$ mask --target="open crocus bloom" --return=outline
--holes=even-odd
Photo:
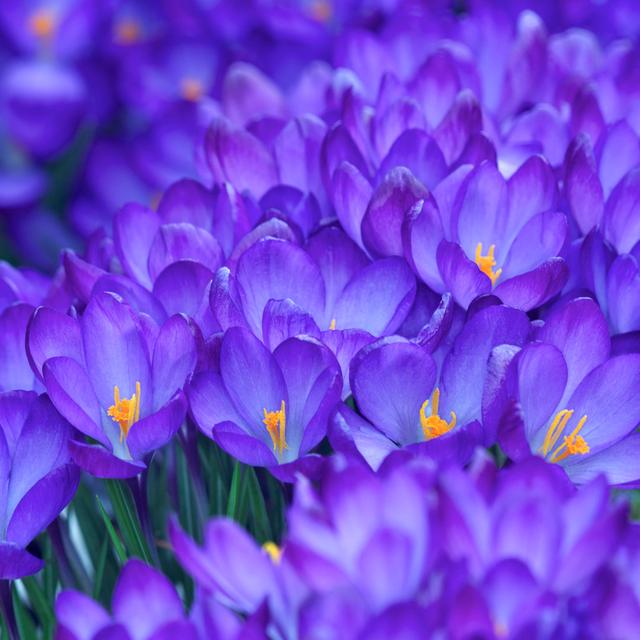
[[[322,440],[326,433],[328,416],[338,402],[342,384],[339,366],[331,351],[313,338],[302,336],[285,340],[272,353],[246,329],[232,328],[226,332],[220,348],[219,363],[212,363],[214,368],[196,375],[188,388],[191,410],[199,428],[229,453],[247,464],[270,467],[275,473],[289,477],[297,466],[319,462],[315,457],[306,455]]]
[[[415,205],[408,217],[404,229],[404,245],[407,258],[423,281],[437,292],[451,291],[458,303],[466,308],[475,297],[493,291],[505,304],[525,310],[539,306],[560,291],[567,278],[567,267],[559,256],[564,245],[568,228],[565,215],[554,210],[556,202],[555,181],[552,170],[543,159],[534,155],[507,182],[493,164],[485,162],[474,168],[463,166],[449,176],[428,196]]]
[[[541,456],[551,463],[561,465],[574,482],[583,484],[602,472],[613,485],[636,484],[640,479],[640,472],[635,461],[640,451],[640,436],[634,432],[640,422],[640,399],[636,392],[640,379],[640,354],[627,354],[609,357],[610,343],[606,321],[598,307],[591,299],[583,298],[571,301],[554,312],[539,331],[535,341],[527,345],[510,360],[506,358],[496,364],[497,369],[503,368],[503,373],[496,375],[504,381],[502,391],[486,401],[487,411],[500,421],[500,441],[508,454],[515,459],[533,453]]]
[[[182,423],[186,412],[186,401],[182,389],[196,363],[196,345],[192,327],[185,317],[177,315],[170,318],[159,328],[147,317],[138,316],[114,294],[101,293],[94,296],[79,320],[45,307],[38,308],[28,330],[29,355],[35,370],[41,378],[56,408],[81,432],[94,442],[73,441],[70,446],[74,460],[84,469],[99,477],[126,477],[138,474],[146,466],[142,460],[145,455],[167,443]]]
[[[353,447],[375,468],[391,451],[407,446],[440,459],[453,458],[464,464],[469,459],[475,446],[485,443],[480,428],[482,389],[491,350],[500,344],[521,345],[526,340],[530,330],[528,319],[523,312],[499,305],[493,305],[476,312],[466,323],[456,338],[439,371],[433,356],[425,348],[398,337],[384,338],[362,349],[356,356],[351,368],[351,386],[356,404],[364,419],[343,405],[333,420],[332,441],[337,448],[353,452]]]
[[[195,640],[199,637],[193,624],[187,619],[181,599],[172,583],[161,573],[137,559],[130,559],[123,568],[113,592],[111,615],[99,604],[83,593],[71,590],[62,591],[58,596],[55,606],[56,616],[59,624],[57,637],[72,640],[98,640],[102,639],[135,640],[157,640],[172,638]]]
[[[74,495],[80,476],[78,468],[71,462],[68,445],[72,432],[71,427],[56,411],[47,397],[30,391],[15,391],[0,394],[0,505],[0,579],[14,579],[37,572],[44,564],[25,549],[30,542],[57,517]]]
[[[212,288],[212,311],[223,329],[239,325],[246,326],[269,345],[269,326],[274,309],[268,307],[270,301],[290,300],[295,306],[297,315],[305,315],[310,329],[315,333],[328,330],[356,329],[366,331],[376,336],[392,334],[406,317],[415,296],[415,279],[404,262],[396,257],[373,262],[339,229],[331,227],[322,230],[311,238],[306,250],[295,244],[274,238],[264,238],[246,249],[231,272],[224,267],[218,274]]]

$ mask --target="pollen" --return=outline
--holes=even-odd
[[[425,440],[430,440],[441,436],[449,432],[455,427],[457,418],[455,412],[451,411],[451,420],[447,423],[439,414],[439,407],[440,391],[437,387],[433,392],[431,398],[431,413],[428,417],[426,414],[426,409],[430,399],[425,400],[420,409],[420,422],[423,432]]]
[[[139,23],[131,19],[124,19],[116,24],[114,37],[117,43],[124,45],[130,45],[140,41],[141,29]]]
[[[45,8],[41,8],[34,12],[29,18],[29,28],[34,35],[41,40],[49,40],[55,32],[56,22],[55,14],[51,11]]]
[[[489,277],[493,287],[503,271],[501,268],[494,271],[494,267],[496,266],[496,261],[494,256],[495,248],[495,244],[490,245],[487,255],[483,256],[482,253],[482,243],[478,243],[476,247],[475,256],[475,261],[480,271]]]
[[[204,94],[204,88],[202,84],[199,80],[189,77],[187,77],[182,80],[180,90],[181,88],[181,95],[185,100],[193,102],[200,100]]]
[[[336,328],[336,320],[335,318],[331,320],[329,328],[331,330],[335,330]]]
[[[324,23],[328,21],[331,17],[333,13],[333,8],[330,2],[326,0],[316,0],[311,3],[309,10],[310,14],[314,20]]]
[[[563,435],[566,428],[573,415],[574,411],[565,409],[557,413],[547,431],[542,445],[539,450],[543,457],[547,458],[549,462],[554,463],[560,462],[571,455],[586,455],[590,450],[589,446],[584,437],[579,434],[587,420],[587,415],[582,416],[574,430],[568,435]],[[560,436],[563,436],[562,443],[557,446]]]
[[[106,413],[120,426],[120,442],[126,439],[131,428],[140,418],[140,410],[141,388],[140,382],[136,382],[136,392],[129,398],[120,398],[120,391],[118,385],[114,386],[114,404],[109,407]]]
[[[283,450],[287,448],[286,437],[286,421],[285,402],[283,399],[280,409],[276,411],[268,411],[265,407],[263,421],[272,440],[274,453],[276,450],[281,457]]]
[[[267,541],[262,545],[262,549],[268,554],[274,564],[278,564],[280,561],[282,553],[282,549],[278,545],[272,541]]]

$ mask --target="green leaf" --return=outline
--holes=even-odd
[[[142,531],[140,521],[134,506],[130,491],[123,482],[116,480],[106,480],[105,484],[113,507],[115,518],[117,522],[124,539],[125,544],[130,554],[141,558],[148,564],[153,564],[152,556]]]
[[[243,469],[243,465],[236,460],[234,463],[233,471],[226,513],[227,517],[238,521],[240,496],[240,488],[242,481]]]
[[[106,512],[99,497],[96,494],[96,500],[104,523],[110,538],[116,557],[122,566],[127,560],[127,555],[126,550],[122,542],[116,532],[107,513]]]
[[[93,579],[93,587],[92,596],[95,600],[99,600],[104,580],[104,571],[109,549],[109,537],[104,537],[101,547],[100,554],[98,557],[95,567],[95,573]]]
[[[260,544],[268,541],[273,540],[272,530],[263,494],[255,469],[252,467],[246,467],[246,486],[251,517],[253,524],[252,532]]]
[[[22,579],[22,582],[28,595],[30,603],[38,618],[43,629],[44,635],[47,639],[52,636],[55,623],[55,618],[51,601],[48,600],[41,586],[35,577],[31,576]]]
[[[12,586],[12,601],[16,623],[19,635],[22,640],[32,640],[37,638],[37,633],[36,628],[29,614],[20,598],[14,583]]]

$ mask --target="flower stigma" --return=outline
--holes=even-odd
[[[483,256],[482,253],[482,244],[481,242],[477,244],[475,254],[475,261],[480,271],[489,277],[493,287],[502,273],[502,268],[498,269],[494,271],[494,267],[496,266],[496,261],[494,256],[495,244],[490,245],[487,255]]]
[[[420,422],[423,432],[425,440],[430,440],[441,436],[449,432],[455,427],[457,418],[455,412],[451,411],[451,420],[447,422],[439,416],[439,408],[440,390],[436,387],[431,396],[431,415],[427,416],[425,411],[430,399],[425,400],[420,409]]]
[[[120,427],[120,442],[126,439],[131,428],[140,418],[140,410],[141,388],[140,382],[136,382],[136,392],[129,398],[120,398],[120,393],[118,385],[114,386],[114,404],[108,408],[107,413]]]
[[[141,29],[139,23],[132,19],[124,19],[119,21],[115,27],[115,40],[118,44],[125,45],[130,45],[140,41]]]
[[[583,455],[589,453],[590,449],[584,437],[578,434],[587,420],[587,415],[582,416],[576,427],[570,434],[563,437],[563,442],[556,447],[556,444],[563,433],[568,423],[572,418],[574,411],[565,409],[556,414],[546,434],[542,445],[539,450],[543,457],[548,458],[548,462],[557,463],[565,459],[571,455]]]
[[[282,549],[273,541],[267,541],[262,545],[262,549],[268,554],[274,564],[278,564],[280,561],[282,553]]]
[[[187,101],[196,102],[204,95],[204,88],[201,82],[195,78],[187,77],[182,79],[180,88],[182,97]]]
[[[45,8],[41,8],[34,12],[29,18],[29,27],[32,33],[38,38],[43,41],[49,40],[54,35],[56,24],[56,20],[55,15],[52,11]]]
[[[283,399],[280,410],[274,411],[268,411],[264,408],[264,417],[263,421],[272,440],[273,444],[273,450],[281,456],[284,449],[288,448],[286,441],[286,423],[285,402]]]

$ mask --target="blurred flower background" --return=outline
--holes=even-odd
[[[634,0],[0,0],[0,602],[2,638],[77,640],[290,640],[639,638],[640,627],[640,9]]]

